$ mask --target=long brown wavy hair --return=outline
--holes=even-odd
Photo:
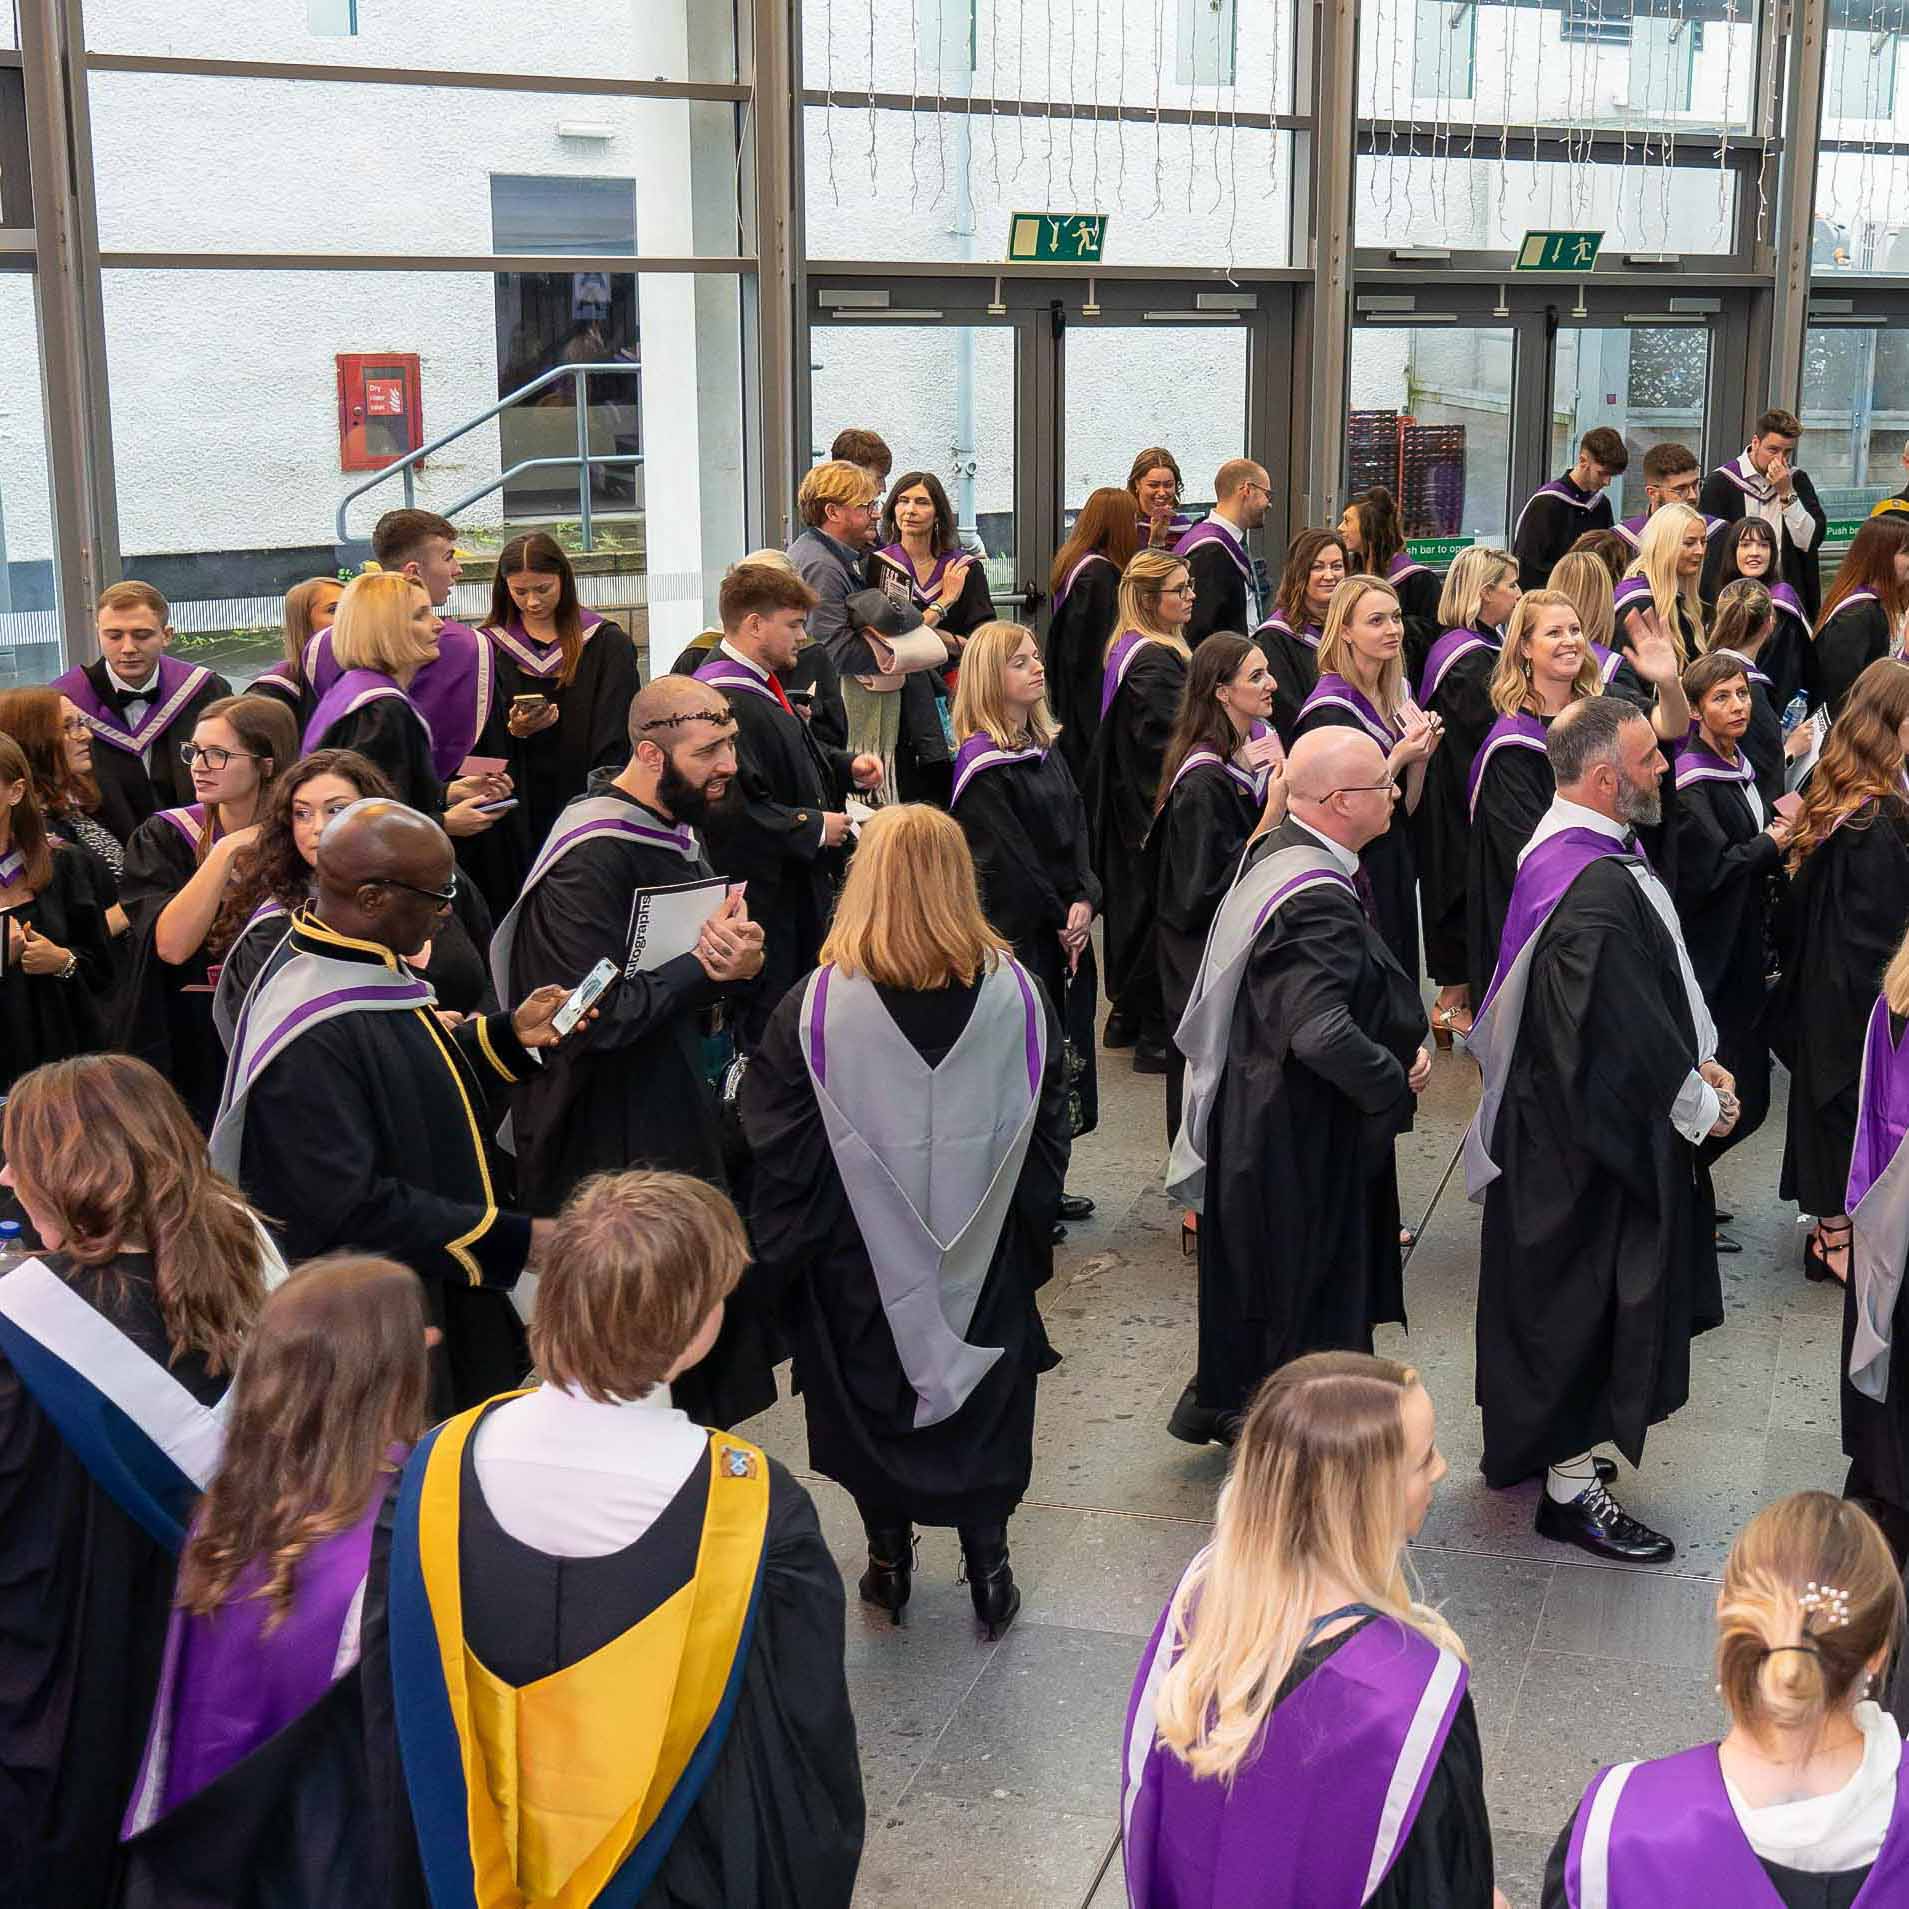
[[[1050,572],[1050,596],[1058,596],[1077,563],[1090,554],[1102,555],[1121,573],[1140,547],[1134,495],[1128,490],[1102,486],[1088,495],[1070,533],[1056,556]]]
[[[395,789],[382,771],[357,751],[326,747],[304,757],[271,785],[253,842],[237,853],[230,879],[203,947],[215,958],[230,950],[254,910],[269,899],[292,911],[307,899],[312,871],[299,853],[293,835],[291,809],[300,789],[322,776],[334,775],[354,785],[360,796],[397,800]]]
[[[407,1268],[387,1259],[340,1255],[306,1263],[267,1299],[237,1369],[230,1391],[224,1457],[202,1500],[182,1557],[175,1601],[185,1611],[206,1616],[217,1610],[249,1567],[262,1563],[267,1575],[254,1594],[270,1603],[266,1633],[283,1621],[296,1595],[298,1566],[317,1544],[360,1520],[393,1467],[392,1448],[413,1443],[424,1428],[428,1372],[424,1312],[419,1281]]]
[[[1209,748],[1224,762],[1230,760],[1242,744],[1229,713],[1217,700],[1217,690],[1229,684],[1252,660],[1265,661],[1257,645],[1239,635],[1217,632],[1208,636],[1194,653],[1176,719],[1167,744],[1153,806],[1156,815],[1163,808],[1182,764],[1195,749]]]
[[[1803,793],[1803,805],[1788,853],[1787,866],[1793,875],[1838,826],[1866,827],[1873,818],[1857,812],[1892,795],[1901,797],[1905,755],[1898,734],[1909,717],[1909,665],[1884,657],[1869,664],[1857,678],[1827,738]]]
[[[10,831],[13,848],[23,857],[23,885],[37,896],[52,880],[52,854],[56,843],[46,832],[27,756],[10,736],[0,731],[0,786],[17,783],[26,784],[20,801],[10,811]],[[5,932],[6,922],[0,919],[0,932]]]
[[[6,1100],[0,1141],[25,1204],[53,1215],[64,1238],[58,1250],[82,1266],[102,1266],[125,1252],[144,1251],[152,1258],[155,1289],[173,1360],[197,1351],[213,1375],[230,1368],[263,1303],[259,1223],[236,1189],[211,1168],[206,1145],[173,1087],[147,1062],[121,1053],[99,1053],[48,1063],[19,1077]]]
[[[1278,587],[1275,610],[1284,614],[1285,620],[1296,635],[1308,625],[1307,585],[1310,572],[1321,551],[1330,546],[1339,548],[1347,573],[1352,571],[1352,559],[1344,538],[1336,529],[1306,528],[1297,533],[1288,546]]]
[[[0,731],[12,737],[23,752],[43,816],[57,817],[75,810],[90,814],[100,804],[100,790],[92,774],[73,771],[67,764],[60,692],[47,686],[0,691]]]
[[[1900,626],[1905,613],[1909,608],[1909,590],[1896,577],[1894,560],[1897,553],[1909,548],[1909,520],[1894,512],[1865,520],[1858,530],[1823,601],[1813,633],[1819,634],[1847,597],[1863,588],[1875,592],[1885,612],[1892,635]]]
[[[494,577],[486,624],[499,628],[523,619],[507,584],[511,576],[530,571],[556,575],[561,580],[553,618],[559,641],[560,663],[555,681],[565,688],[573,681],[583,647],[581,605],[573,568],[561,545],[548,532],[536,531],[513,538],[500,552]]]

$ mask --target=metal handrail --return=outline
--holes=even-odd
[[[594,548],[589,476],[591,465],[614,463],[642,464],[642,452],[593,454],[589,451],[588,381],[591,374],[640,375],[640,364],[605,363],[558,366],[546,372],[471,419],[386,466],[345,494],[338,507],[335,526],[339,543],[350,542],[347,524],[348,509],[358,499],[394,477],[401,479],[406,508],[416,506],[415,468],[423,459],[552,384],[565,379],[573,380],[577,428],[577,453],[573,456],[525,459],[449,507],[444,514],[452,517],[526,469],[557,466],[578,471],[578,511],[583,551],[590,552]]]

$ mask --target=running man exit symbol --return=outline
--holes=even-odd
[[[1101,263],[1105,226],[1105,214],[1088,212],[1017,212],[1011,217],[1008,259],[1014,262],[1048,262]]]
[[[1537,270],[1588,271],[1595,265],[1604,235],[1602,231],[1528,231],[1516,255],[1515,270]]]

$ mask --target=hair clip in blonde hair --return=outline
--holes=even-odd
[[[367,558],[362,561],[358,574],[363,575],[381,574],[383,566],[373,559]]]
[[[1806,1614],[1824,1613],[1831,1627],[1841,1627],[1850,1621],[1850,1609],[1846,1593],[1838,1588],[1809,1581],[1798,1600],[1801,1610]]]

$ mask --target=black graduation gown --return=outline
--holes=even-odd
[[[1770,687],[1751,679],[1751,719],[1741,743],[1743,753],[1750,763],[1758,793],[1768,814],[1773,804],[1785,791],[1787,771],[1785,740],[1779,705],[1774,701]],[[1764,666],[1760,656],[1756,665],[1760,672]]]
[[[1839,712],[1850,687],[1868,664],[1891,655],[1894,647],[1887,613],[1878,599],[1867,597],[1837,607],[1817,633],[1814,646],[1816,705],[1827,707],[1832,718]]]
[[[1110,560],[1096,557],[1080,569],[1066,595],[1052,615],[1044,646],[1049,705],[1061,729],[1060,746],[1077,785],[1085,789],[1094,742],[1100,726],[1099,710],[1104,652],[1116,619],[1119,572]]]
[[[302,1032],[257,1076],[246,1101],[239,1177],[249,1199],[273,1224],[288,1264],[342,1249],[385,1254],[409,1266],[422,1280],[427,1310],[445,1342],[433,1359],[434,1417],[478,1402],[518,1383],[529,1366],[522,1327],[508,1293],[529,1256],[530,1220],[503,1206],[502,1161],[488,1139],[502,1113],[486,1098],[535,1065],[516,1040],[507,1013],[447,1030],[428,1012],[346,1013]],[[357,944],[312,943],[315,952],[353,961]]]
[[[1770,1056],[1763,1025],[1767,886],[1779,877],[1782,854],[1774,839],[1755,821],[1740,786],[1702,779],[1680,789],[1676,819],[1678,850],[1672,891],[1692,967],[1717,1030],[1717,1059],[1734,1077],[1742,1109],[1736,1129],[1722,1141],[1705,1143],[1706,1158],[1714,1159],[1757,1132],[1768,1114],[1770,1094]]]
[[[1015,956],[1040,981],[1061,1019],[1065,1036],[1081,1066],[1071,1085],[1081,1107],[1077,1133],[1091,1132],[1097,1123],[1097,970],[1090,941],[1072,974],[1058,938],[1072,904],[1084,900],[1099,914],[1104,896],[1092,868],[1085,808],[1062,753],[1050,748],[1042,758],[992,767],[970,776],[952,810],[966,837],[975,862],[984,912],[992,925],[1011,942]]]
[[[1603,857],[1580,873],[1536,937],[1519,1035],[1488,1150],[1503,1172],[1485,1191],[1476,1325],[1477,1394],[1484,1421],[1483,1474],[1493,1488],[1514,1484],[1552,1463],[1613,1438],[1631,1463],[1640,1462],[1646,1429],[1676,1411],[1689,1397],[1689,1340],[1724,1317],[1709,1203],[1699,1192],[1696,1148],[1669,1125],[1668,1112],[1696,1061],[1696,1040],[1674,944],[1624,857]]]
[[[1216,633],[1250,634],[1247,580],[1234,556],[1234,547],[1210,538],[1192,547],[1183,557],[1196,590],[1193,612],[1184,634],[1190,646],[1196,647],[1208,635]]]
[[[1582,535],[1595,531],[1613,529],[1615,520],[1608,490],[1584,506],[1575,505],[1546,488],[1535,493],[1527,501],[1515,525],[1511,553],[1518,559],[1520,588],[1527,591],[1545,586],[1556,563]]]
[[[1428,568],[1415,565],[1404,574],[1388,580],[1398,597],[1404,626],[1404,656],[1408,683],[1417,684],[1429,654],[1441,631],[1439,612],[1442,584],[1438,575]]]
[[[1470,822],[1467,844],[1466,932],[1469,992],[1473,1012],[1481,1005],[1495,969],[1520,854],[1555,796],[1555,782],[1547,754],[1529,747],[1509,746],[1498,749],[1484,768]]]
[[[820,813],[839,810],[853,786],[849,753],[822,743],[810,725],[765,697],[739,690],[726,698],[737,720],[737,775],[724,801],[706,816],[701,829],[710,865],[732,881],[747,881],[750,916],[765,925],[764,966],[743,1002],[734,1028],[739,1046],[753,1051],[771,1014],[795,979],[814,967],[845,858],[840,850],[822,847]]]
[[[1289,749],[1296,739],[1299,711],[1316,686],[1318,678],[1316,631],[1312,642],[1269,622],[1253,635],[1268,659],[1275,681],[1272,722],[1284,745]]]
[[[1834,1216],[1844,1210],[1866,1028],[1887,965],[1909,926],[1909,803],[1893,794],[1856,812],[1810,853],[1791,882],[1796,946],[1771,1005],[1770,1040],[1792,1073],[1781,1194],[1809,1213]]]
[[[1757,667],[1771,679],[1766,696],[1779,719],[1799,692],[1811,692],[1816,664],[1808,627],[1792,612],[1779,604],[1773,632],[1760,647],[1756,659]]]
[[[444,787],[436,775],[428,730],[409,700],[381,695],[337,721],[312,742],[312,748],[349,748],[365,756],[389,778],[400,801],[434,819],[441,819],[445,808]]]
[[[1036,1377],[1055,1363],[1034,1295],[1052,1274],[1052,1235],[1071,1143],[1061,1035],[1050,1005],[1047,1056],[1035,1125],[1007,1215],[966,1335],[971,1344],[1003,1348],[1003,1354],[954,1415],[929,1428],[914,1427],[917,1396],[900,1363],[873,1272],[824,1128],[800,1043],[801,988],[781,1003],[743,1081],[740,1113],[756,1160],[750,1226],[758,1255],[786,1297],[796,1387],[804,1397],[811,1464],[888,1524],[999,1525],[1020,1502],[1031,1474]],[[946,1056],[968,1021],[978,989],[953,986],[921,995],[883,988],[880,997],[906,1037],[931,1067]]]
[[[9,920],[21,922],[78,957],[79,969],[71,980],[29,974],[20,966],[0,974],[0,1099],[20,1075],[39,1065],[99,1049],[106,1044],[108,997],[115,971],[115,961],[99,895],[80,851],[61,843],[52,847],[52,879],[26,903],[0,913],[0,934]]]
[[[1432,980],[1441,987],[1467,982],[1470,976],[1466,922],[1469,892],[1470,822],[1466,801],[1470,775],[1477,750],[1497,715],[1489,699],[1489,683],[1497,661],[1496,648],[1471,649],[1447,668],[1427,707],[1444,721],[1444,738],[1427,766],[1419,810],[1414,817],[1426,965]]]
[[[155,1066],[178,1090],[198,1126],[209,1133],[223,1086],[225,1056],[211,1017],[218,962],[203,946],[187,961],[176,965],[163,960],[154,944],[158,918],[201,865],[193,844],[171,821],[154,817],[141,824],[128,844],[120,898],[129,920],[130,972],[120,1006],[118,1044]]]
[[[1297,1356],[1319,1350],[1370,1350],[1376,1324],[1404,1321],[1395,1141],[1412,1123],[1413,1099],[1405,1078],[1429,1029],[1419,993],[1345,887],[1320,882],[1283,903],[1255,939],[1235,1004],[1225,1064],[1207,1120],[1205,1205],[1199,1235],[1199,1404],[1220,1412],[1242,1412],[1262,1378]],[[1251,846],[1251,863],[1290,845],[1317,846],[1317,839],[1289,821]]]
[[[285,678],[292,673],[287,664],[282,662],[276,665],[272,674],[256,678],[245,686],[243,693],[277,701],[292,713],[300,736],[316,707],[316,700],[308,686],[294,688]],[[302,680],[302,667],[297,672]]]
[[[1362,869],[1369,879],[1378,927],[1400,968],[1415,981],[1420,973],[1418,878],[1414,849],[1415,817],[1407,814],[1402,793],[1385,833],[1367,845],[1361,856]],[[1370,732],[1354,713],[1334,703],[1320,703],[1301,717],[1296,727],[1301,736],[1323,727],[1344,726],[1369,736]],[[1421,807],[1426,798],[1421,787]]]
[[[808,1494],[779,1462],[769,1458],[769,1497],[762,1578],[733,1718],[709,1775],[637,1909],[848,1909],[865,1830],[861,1774],[843,1664],[845,1594]],[[473,1475],[468,1445],[460,1536],[460,1586],[468,1647],[495,1673],[518,1685],[569,1668],[628,1630],[694,1576],[710,1469],[701,1463],[651,1527],[624,1550],[593,1558],[554,1559],[511,1538],[492,1516]],[[371,1909],[428,1909],[391,1701],[388,1593],[393,1520],[389,1506],[374,1541],[364,1612],[364,1692],[375,1840],[386,1874]]]
[[[1813,535],[1806,550],[1796,547],[1786,527],[1780,539],[1779,561],[1783,580],[1794,590],[1812,625],[1822,604],[1818,554],[1827,532],[1827,515],[1810,478],[1804,471],[1793,472],[1795,493],[1813,520]],[[1747,515],[1747,501],[1742,490],[1719,470],[1707,474],[1697,509],[1732,526]],[[1714,596],[1712,571],[1721,569],[1724,532],[1711,538],[1705,578],[1705,594]]]
[[[1366,1901],[1366,1909],[1492,1909],[1494,1877],[1491,1831],[1486,1809],[1481,1746],[1472,1696],[1468,1690],[1461,1699],[1441,1752],[1428,1773],[1419,1809],[1383,1881]],[[1323,1663],[1374,1620],[1366,1619],[1301,1651],[1280,1686],[1276,1702],[1283,1703]]]
[[[139,1765],[159,1674],[176,1560],[98,1486],[0,1354],[0,1877],[8,1909],[89,1909],[112,1902],[119,1857],[118,1830]],[[146,1255],[126,1254],[99,1267],[79,1267],[58,1253],[41,1255],[77,1293],[162,1366],[203,1406],[218,1402],[227,1380],[210,1376],[199,1352],[172,1356]]]
[[[1147,839],[1147,863],[1153,871],[1158,918],[1157,957],[1169,1044],[1168,1065],[1167,1134],[1170,1146],[1180,1127],[1186,1060],[1172,1039],[1190,1000],[1212,922],[1240,864],[1241,854],[1263,807],[1226,767],[1205,762],[1182,775],[1169,795]]]
[[[488,830],[458,843],[459,861],[482,891],[493,915],[500,918],[515,900],[531,864],[564,805],[583,793],[594,769],[618,770],[629,760],[629,705],[641,686],[634,647],[622,626],[606,620],[591,627],[580,651],[575,675],[568,686],[525,669],[509,650],[481,630],[492,651],[493,691],[487,723],[471,753],[505,758],[519,807],[501,815]],[[542,693],[559,709],[559,722],[533,736],[518,739],[510,733],[508,719],[513,696]]]
[[[102,797],[95,818],[122,842],[127,842],[136,826],[160,809],[188,805],[195,799],[190,772],[180,756],[180,745],[190,740],[202,711],[209,703],[232,694],[230,683],[215,672],[185,704],[176,718],[154,736],[143,767],[139,757],[93,736],[92,769]],[[84,665],[86,676],[102,702],[123,710],[123,700],[110,684],[103,659]]]
[[[848,729],[840,673],[826,649],[812,642],[803,646],[791,670],[777,673],[795,710],[808,721],[818,741],[828,748],[847,749]]]
[[[1103,933],[1109,998],[1123,1015],[1141,1022],[1144,1039],[1165,1040],[1154,941],[1154,898],[1142,857],[1167,744],[1184,692],[1187,665],[1177,651],[1162,642],[1146,641],[1134,657],[1097,736],[1086,791],[1096,867],[1106,898]]]
[[[511,1091],[521,1203],[534,1215],[554,1214],[579,1183],[593,1173],[639,1168],[678,1171],[727,1188],[715,1090],[705,1075],[703,1041],[719,1006],[744,991],[710,981],[692,953],[620,980],[600,1002],[597,1021],[577,1030]],[[604,837],[576,846],[537,884],[517,921],[509,982],[516,1001],[547,981],[573,984],[602,958],[625,961],[632,897],[640,888],[676,885],[712,874],[708,864],[627,837]],[[729,1301],[722,1333],[707,1359],[673,1383],[674,1398],[697,1422],[728,1427],[775,1403],[774,1350],[752,1267]],[[596,795],[623,796],[621,791],[599,785]],[[632,815],[652,815],[630,797]]]

